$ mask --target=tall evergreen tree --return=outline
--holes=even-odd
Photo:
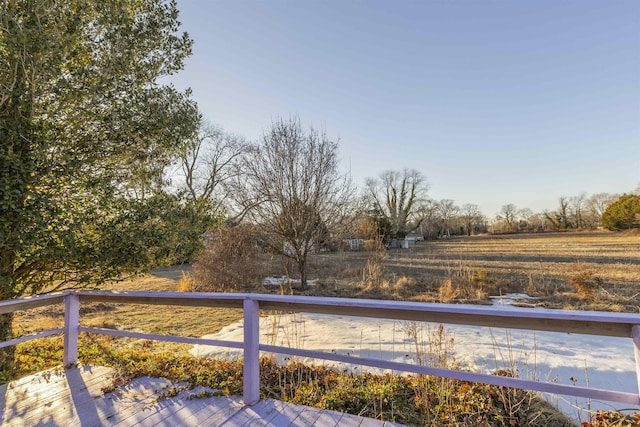
[[[604,227],[610,230],[617,231],[635,228],[640,228],[640,195],[629,194],[625,194],[608,206],[602,216],[602,223]]]

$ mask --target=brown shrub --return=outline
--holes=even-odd
[[[368,252],[380,251],[384,251],[384,248],[381,240],[377,239],[368,239],[364,241],[364,250]]]
[[[532,272],[528,272],[528,278],[526,287],[524,287],[524,292],[531,296],[547,296],[557,294],[557,286],[553,286],[545,277],[544,273]]]
[[[442,284],[439,288],[439,301],[443,303],[449,303],[456,299],[460,294],[460,290],[456,285],[455,287],[451,279],[452,278],[446,278]]]
[[[403,298],[407,298],[415,295],[419,293],[420,284],[414,279],[406,276],[403,276],[397,279],[393,287],[395,293],[399,296]]]
[[[579,264],[575,268],[573,273],[567,280],[574,288],[579,297],[586,300],[593,300],[596,295],[596,291],[602,286],[603,282],[602,278],[597,273],[595,270]]]
[[[445,303],[449,303],[454,300],[465,301],[473,301],[486,300],[488,293],[488,289],[493,287],[493,279],[490,279],[488,271],[479,269],[475,270],[465,267],[461,264],[456,268],[447,268],[447,277],[441,284],[438,289],[440,302]]]
[[[386,273],[383,262],[387,258],[387,254],[385,250],[378,240],[365,241],[365,247],[368,253],[367,261],[362,271],[362,280],[361,284],[365,286],[369,290],[379,290],[388,286],[388,283],[385,279]],[[374,242],[368,246],[367,247],[367,242]]]
[[[259,261],[263,252],[258,243],[258,236],[253,227],[247,225],[221,226],[211,237],[203,253],[193,267],[194,271],[194,282],[191,290],[202,292],[228,292],[251,291],[260,287],[263,279],[266,275],[266,270]]]
[[[590,422],[585,422],[581,424],[585,427],[611,427],[636,426],[640,425],[640,413],[627,414],[619,411],[611,410],[613,411],[605,411],[599,410],[592,414]]]

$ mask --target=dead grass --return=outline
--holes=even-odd
[[[403,276],[398,278],[393,286],[393,289],[396,295],[397,295],[401,298],[405,298],[410,297],[420,292],[420,284],[413,278]]]
[[[488,296],[517,292],[539,297],[538,304],[549,308],[636,312],[640,311],[640,238],[634,234],[601,232],[565,233],[463,237],[412,244],[408,250],[396,249],[387,251],[387,256],[382,260],[383,280],[392,284],[403,277],[420,284],[409,291],[396,292],[394,286],[371,288],[360,283],[367,264],[367,252],[327,253],[315,255],[310,264],[312,278],[319,278],[321,283],[331,283],[330,290],[320,286],[307,292],[312,294],[367,298],[390,298],[422,301],[488,303]],[[576,286],[576,280],[584,282],[586,286]],[[586,277],[580,277],[581,272],[589,272]]]
[[[315,254],[310,261],[310,279],[318,278],[317,284],[303,294],[359,298],[380,298],[418,301],[488,303],[488,296],[522,291],[538,298],[538,305],[552,308],[634,312],[640,311],[640,238],[635,234],[602,233],[568,233],[464,237],[438,241],[419,242],[408,249],[389,250],[375,262],[376,274],[371,275],[370,253],[364,252],[342,252]],[[241,319],[242,313],[238,310],[209,308],[169,307],[145,305],[91,304],[82,306],[81,322],[86,325],[195,337],[218,332],[222,327]],[[176,291],[181,280],[184,291],[190,286],[191,266],[185,265],[157,269],[150,274],[103,286],[107,290]],[[17,314],[14,329],[19,336],[62,326],[62,306],[29,310]],[[190,349],[187,345],[164,343],[145,343],[132,339],[128,345],[144,345],[182,353]],[[278,274],[283,264],[278,257],[265,256],[261,261],[272,274]],[[375,276],[377,287],[362,278]],[[258,292],[276,292],[280,290],[261,287]]]

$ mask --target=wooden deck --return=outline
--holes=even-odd
[[[183,391],[172,397],[164,397],[172,390],[180,390],[180,385],[165,379],[151,378],[140,378],[107,394],[102,393],[103,387],[111,384],[113,376],[110,368],[85,366],[66,370],[61,368],[50,370],[0,386],[0,425],[5,426],[83,426],[223,426],[227,427],[252,426],[306,426],[389,427],[401,425],[321,409],[296,405],[274,400],[263,400],[252,406],[245,406],[239,396],[191,397],[205,389]]]

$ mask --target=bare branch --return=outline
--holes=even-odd
[[[228,183],[240,173],[239,162],[242,155],[247,149],[248,145],[242,137],[237,136],[226,133],[223,129],[207,122],[202,122],[197,136],[187,146],[180,159],[180,166],[185,180],[184,187],[191,198],[195,200],[206,199],[214,199],[220,203],[224,202],[228,196],[229,188]]]

